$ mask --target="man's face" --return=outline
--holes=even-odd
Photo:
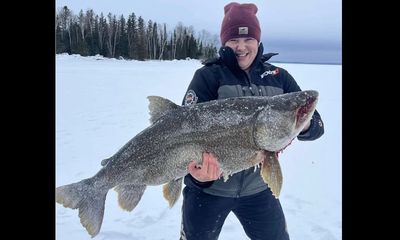
[[[237,60],[239,65],[242,70],[249,70],[249,68],[252,63],[256,57],[258,52],[258,42],[256,39],[249,37],[245,37],[241,38],[235,38],[228,40],[225,44],[225,46],[232,48],[235,53]]]

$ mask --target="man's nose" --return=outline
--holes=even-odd
[[[246,45],[244,41],[239,41],[237,45],[237,50],[245,50],[246,49]]]

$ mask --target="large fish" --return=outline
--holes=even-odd
[[[182,184],[182,179],[188,172],[188,165],[193,159],[201,165],[202,153],[206,151],[214,153],[217,157],[225,180],[231,175],[254,166],[261,167],[261,174],[264,181],[271,189],[275,197],[279,196],[282,183],[282,175],[279,163],[277,158],[278,152],[285,148],[299,133],[311,118],[317,102],[318,92],[313,90],[278,95],[270,97],[242,97],[217,100],[186,106],[180,106],[166,99],[156,96],[149,96],[150,120],[152,124],[127,142],[117,153],[101,162],[103,167],[93,177],[82,180],[78,182],[58,187],[56,191],[56,201],[66,207],[79,210],[79,216],[82,224],[93,238],[100,230],[103,219],[106,195],[111,188],[115,188],[118,194],[118,201],[121,208],[131,212],[140,200],[147,186],[164,184],[163,189],[164,196],[172,207],[180,196]]]

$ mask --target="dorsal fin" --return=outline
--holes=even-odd
[[[157,96],[148,96],[149,104],[150,122],[153,123],[159,118],[169,111],[179,108],[179,106],[173,102],[167,99]]]

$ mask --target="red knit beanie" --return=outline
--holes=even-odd
[[[222,23],[221,28],[220,36],[222,45],[225,45],[226,41],[227,41],[233,38],[246,37],[250,37],[255,38],[259,43],[261,32],[259,22],[256,16],[258,9],[256,5],[251,3],[247,4],[241,4],[234,2],[228,4],[224,7],[224,11],[225,15]]]

